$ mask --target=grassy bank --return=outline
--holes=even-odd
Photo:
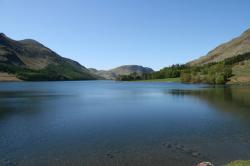
[[[246,161],[238,160],[239,161],[235,161],[231,162],[225,166],[250,166],[250,160]]]
[[[145,80],[139,80],[135,82],[180,82],[180,78],[179,77],[177,78],[171,78],[159,79]]]

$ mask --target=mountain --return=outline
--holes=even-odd
[[[129,75],[133,73],[138,73],[136,74],[141,75],[154,72],[154,70],[150,68],[137,65],[125,65],[109,70],[97,70],[92,68],[88,69],[93,73],[100,76],[105,78],[106,79],[113,79],[113,80],[117,78],[118,76],[123,75]]]
[[[0,32],[0,72],[4,73],[13,74],[18,78],[22,80],[83,80],[87,80],[98,79],[99,77],[93,74],[87,69],[76,61],[62,57],[50,49],[46,47],[40,43],[36,41],[31,39],[27,39],[18,41],[12,39],[8,37],[4,34]]]
[[[219,62],[223,61],[227,63],[229,62],[231,65],[232,72],[232,76],[228,79],[228,83],[239,84],[250,84],[250,29],[249,29],[244,32],[238,37],[235,38],[230,41],[220,45],[206,55],[196,60],[186,63],[190,66],[203,66],[212,62]]]
[[[213,62],[218,62],[223,60],[227,58],[229,58],[242,54],[249,53],[250,51],[250,29],[248,29],[238,37],[235,38],[230,41],[220,45],[206,55],[196,60],[189,62],[188,64],[192,66],[197,65],[202,65]]]

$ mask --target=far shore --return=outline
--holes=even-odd
[[[179,77],[177,78],[171,78],[159,79],[145,80],[138,80],[132,82],[181,82],[180,78]]]

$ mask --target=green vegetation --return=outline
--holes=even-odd
[[[0,72],[8,73],[13,75],[21,80],[30,81],[43,81],[66,80],[82,80],[97,79],[97,76],[89,72],[86,68],[82,66],[78,63],[72,60],[62,57],[53,51],[34,40],[30,39],[18,41],[13,40],[9,38],[3,34],[1,34],[0,49]]]
[[[178,78],[171,78],[159,79],[155,79],[143,80],[139,80],[136,82],[180,82],[180,77],[176,77]]]
[[[246,54],[242,54],[234,57],[228,58],[224,60],[226,65],[231,65],[235,64],[239,62],[244,62],[242,61],[249,60],[250,58],[250,53],[244,53]]]
[[[231,65],[225,65],[225,62],[221,62],[217,63],[209,64],[202,66],[189,67],[181,72],[181,81],[187,83],[200,83],[219,84],[224,84],[227,82],[228,78],[232,76],[232,72]]]
[[[180,77],[181,73],[181,71],[187,68],[187,66],[186,65],[182,65],[176,64],[177,65],[173,65],[169,67],[166,67],[162,69],[159,71],[148,74],[144,77],[147,79],[157,79],[172,78],[176,78]]]
[[[120,75],[115,79],[118,81],[132,81],[143,80],[143,79],[145,75],[142,76],[138,74],[135,72],[134,73],[127,75]]]
[[[228,164],[225,166],[250,166],[250,160],[246,161],[240,160],[231,162]]]
[[[177,64],[175,65],[170,66],[172,67],[167,67],[162,69],[159,71],[146,74],[140,75],[136,73],[133,73],[129,75],[119,75],[121,76],[117,77],[117,80],[122,81],[136,81],[141,80],[145,81],[156,82],[160,81],[161,82],[165,80],[167,80],[164,82],[170,82],[171,78],[173,78],[173,80],[175,80],[180,77],[181,73],[182,70],[186,68],[186,66],[185,65],[181,65]]]
[[[159,71],[147,74],[141,75],[136,74],[138,73],[133,73],[129,75],[120,75],[117,79],[117,80],[124,81],[145,81],[156,82],[166,80],[166,82],[170,82],[172,78],[174,82],[180,78],[180,81],[184,83],[197,83],[220,84],[225,84],[229,79],[229,78],[233,76],[232,70],[233,66],[243,63],[245,61],[250,59],[250,53],[246,53],[246,54],[239,55],[231,58],[228,58],[220,62],[216,62],[210,63],[200,66],[193,66],[176,64],[169,67],[164,68]],[[175,78],[176,80],[173,79]]]
[[[250,84],[250,60],[247,60],[243,61],[239,63],[238,64],[233,66],[232,71],[233,69],[233,76],[230,78],[230,82],[228,83],[237,84]]]
[[[57,65],[49,65],[45,68],[40,70],[35,70],[22,67],[5,64],[0,63],[0,71],[10,73],[16,75],[19,79],[27,81],[43,81],[68,80],[84,80],[91,79],[92,77],[82,70],[71,65],[66,63],[62,63]]]
[[[228,58],[223,61],[215,63],[211,63],[201,66],[194,66],[188,67],[181,72],[181,80],[182,82],[193,83],[200,83],[219,84],[225,84],[233,74],[232,71],[233,66],[243,63],[245,61],[250,59],[250,53],[245,53],[247,54],[242,54],[234,57]]]

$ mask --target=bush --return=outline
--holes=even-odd
[[[221,74],[216,74],[215,77],[215,84],[225,84],[226,81],[225,78],[224,74],[220,73]]]
[[[181,73],[180,79],[181,77],[181,82],[187,83],[191,82],[191,74],[189,73]]]
[[[205,79],[205,83],[214,84],[215,84],[215,75],[211,73],[207,75],[206,75]]]
[[[201,81],[201,77],[199,73],[198,73],[192,76],[192,82],[195,83],[200,83]]]
[[[225,84],[228,79],[232,76],[232,65],[236,64],[237,63],[244,63],[244,61],[250,59],[250,53],[245,53],[247,54],[242,54],[234,57],[228,58],[223,61],[219,62],[214,62],[210,63],[200,66],[194,66],[182,65],[178,64],[167,67],[164,68],[159,71],[147,74],[142,77],[144,79],[156,79],[173,78],[180,77],[182,83],[183,82],[188,83],[192,82],[193,83],[200,83],[200,82],[212,84]],[[131,76],[120,76],[119,79],[124,80],[136,80],[141,78],[133,76]]]
[[[232,76],[232,67],[230,66],[226,66],[224,69],[224,75],[226,80]]]

